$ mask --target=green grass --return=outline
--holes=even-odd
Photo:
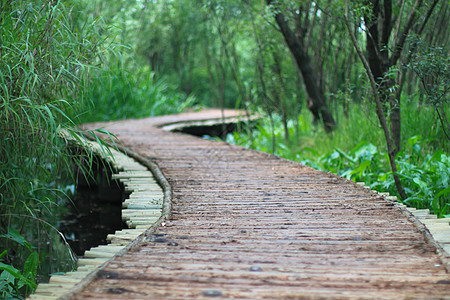
[[[84,110],[85,112],[80,116],[78,121],[82,123],[98,121],[107,121],[131,118],[139,118],[158,115],[177,113],[194,104],[195,97],[186,95],[180,92],[163,78],[155,78],[155,74],[147,67],[129,66],[124,66],[125,62],[113,60],[107,69],[96,70],[91,78],[86,84],[85,90],[86,90],[85,98],[88,105]]]

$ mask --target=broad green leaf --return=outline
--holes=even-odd
[[[354,163],[357,161],[354,159],[349,155],[345,153],[345,152],[338,148],[336,148],[336,151],[339,153],[348,160],[352,162],[353,163]]]
[[[37,274],[37,270],[39,263],[39,256],[37,252],[33,251],[28,257],[26,261],[25,262],[23,270],[23,275],[27,278],[33,281],[35,280]]]
[[[372,159],[373,155],[377,153],[377,149],[373,144],[369,143],[366,143],[360,147],[354,152],[356,160],[357,159],[359,159],[363,158],[368,159]]]
[[[2,270],[10,274],[16,278],[18,278],[22,277],[22,276],[19,270],[14,267],[10,265],[6,264],[0,262],[0,270]]]
[[[367,161],[363,161],[357,168],[352,171],[351,172],[352,175],[357,174],[361,177],[364,171],[371,165],[371,161],[369,160],[365,160]]]
[[[32,251],[32,247],[30,243],[22,236],[20,234],[16,229],[10,227],[9,229],[8,227],[8,233],[6,234],[0,235],[0,237],[6,238],[16,242],[25,247],[31,251]]]
[[[333,160],[339,158],[340,155],[339,152],[335,151],[337,152],[333,152],[329,157],[329,159]]]
[[[423,181],[416,177],[417,178],[413,178],[413,182],[417,184],[420,188],[422,191],[423,189],[423,191],[427,189],[427,184]]]

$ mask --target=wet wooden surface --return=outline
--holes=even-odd
[[[154,231],[148,231],[145,238],[126,253],[112,260],[84,289],[73,295],[70,299],[200,299],[204,298],[273,299],[450,299],[450,276],[434,245],[425,238],[422,228],[417,227],[407,214],[385,198],[350,181],[266,154],[219,142],[213,142],[178,133],[167,132],[157,127],[168,123],[217,117],[218,110],[172,116],[124,121],[105,124],[91,124],[90,128],[108,125],[107,129],[118,136],[123,145],[157,164],[172,186],[172,217]]]

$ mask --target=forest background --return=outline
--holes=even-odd
[[[3,297],[22,297],[35,288],[37,274],[52,254],[42,251],[42,245],[51,240],[50,252],[71,259],[64,243],[54,243],[60,238],[53,210],[67,202],[73,192],[70,178],[92,158],[87,151],[74,151],[62,132],[80,140],[78,123],[144,117],[206,107],[237,108],[259,113],[262,117],[255,127],[242,127],[240,131],[222,137],[229,142],[268,152],[358,181],[364,182],[373,189],[397,195],[404,204],[427,209],[442,218],[450,215],[450,176],[448,104],[449,74],[449,5],[447,0],[396,0],[340,1],[174,0],[43,1],[0,0],[0,142],[0,230],[2,245],[0,252],[0,292]]]

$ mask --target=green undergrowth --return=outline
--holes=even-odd
[[[331,134],[327,134],[320,128],[313,126],[308,112],[304,111],[299,117],[298,122],[289,123],[290,140],[286,140],[280,118],[275,118],[275,125],[273,129],[266,117],[252,130],[236,132],[227,136],[228,142],[270,153],[310,166],[316,169],[334,173],[357,182],[364,182],[373,189],[382,192],[388,192],[392,195],[398,196],[390,167],[381,129],[379,128],[374,115],[361,106],[350,111],[347,119],[340,115],[339,129]],[[431,107],[423,106],[418,110],[418,104],[412,102],[403,108],[404,125],[402,129],[403,139],[402,148],[397,157],[397,163],[401,180],[407,194],[407,198],[400,201],[408,205],[419,209],[428,208],[433,213],[441,217],[450,217],[450,165],[449,146],[443,135],[442,131]],[[273,136],[275,136],[275,147],[273,143]]]
[[[84,123],[98,121],[107,121],[131,118],[139,118],[167,114],[171,114],[181,112],[194,103],[195,97],[191,96],[187,96],[163,78],[156,78],[155,73],[151,72],[148,67],[124,67],[125,63],[120,61],[110,63],[108,68],[96,70],[90,80],[85,87],[88,106],[85,114],[81,115],[79,122]]]
[[[25,238],[21,236],[19,232],[13,228],[9,228],[8,233],[0,235],[3,238],[16,244],[28,252],[25,256],[26,258],[23,264],[22,271],[7,263],[1,262],[2,258],[8,254],[7,249],[0,253],[0,269],[2,272],[0,275],[0,288],[1,294],[4,298],[8,297],[13,298],[17,295],[30,293],[37,286],[35,280],[39,262],[39,254]]]

